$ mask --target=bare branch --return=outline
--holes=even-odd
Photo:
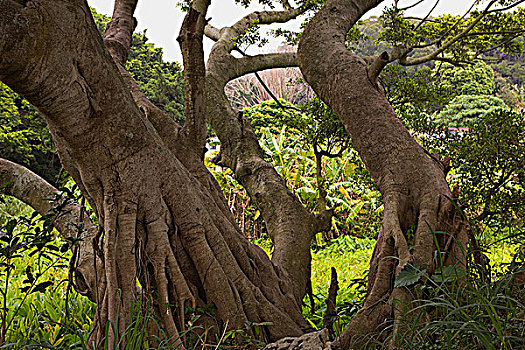
[[[129,54],[132,42],[132,35],[137,23],[135,18],[133,16],[138,0],[116,0],[115,2],[113,16],[106,29],[104,36],[104,42],[114,59],[121,64],[125,63]]]
[[[254,12],[247,15],[238,21],[233,25],[229,27],[225,27],[219,30],[220,37],[218,41],[226,52],[230,52],[236,48],[233,39],[241,35],[251,28],[255,25],[278,23],[284,23],[296,18],[299,14],[299,10],[290,8],[292,9],[281,11],[268,11]],[[209,33],[216,35],[217,31],[210,28]]]
[[[525,29],[521,29],[519,30],[499,31],[490,31],[478,32],[474,32],[468,33],[465,37],[473,36],[490,35],[515,35],[515,37],[513,37],[513,39],[521,34],[525,33]]]
[[[424,19],[420,17],[410,16],[406,16],[408,17],[402,17],[406,20],[414,20],[423,21]],[[426,20],[425,18],[425,22],[438,23],[442,23],[442,21],[427,18]]]
[[[381,72],[384,68],[390,61],[390,58],[387,52],[383,52],[382,54],[377,56],[370,66],[368,70],[368,76],[371,82],[374,86],[376,86],[378,82],[378,78]]]
[[[418,23],[414,29],[414,31],[418,29],[430,16],[437,6],[439,4],[440,0],[437,0],[434,5],[424,18]]]
[[[203,42],[203,37],[206,24],[206,13],[211,0],[194,0],[184,20],[178,39],[183,56],[184,67],[185,95],[185,108],[186,120],[182,130],[187,137],[190,144],[198,149],[203,149],[206,141],[206,113],[205,88],[202,82],[205,81],[206,71],[204,59]]]
[[[460,33],[446,41],[443,45],[433,52],[427,55],[414,58],[412,57],[408,57],[402,58],[398,60],[399,63],[406,66],[411,65],[417,65],[432,60],[437,59],[440,54],[457,42],[466,36],[483,18],[487,15],[490,8],[497,0],[492,0],[480,14]]]
[[[283,66],[276,65],[272,65],[266,68],[260,68],[253,72],[256,78],[267,93],[268,93],[281,109],[285,110],[287,107],[283,106],[279,100],[271,90],[266,84],[258,73],[259,70],[263,70],[269,68],[283,68]],[[243,60],[237,60],[237,63],[241,63],[248,66],[248,68],[251,68],[258,65],[252,62],[246,61],[240,62]],[[289,65],[285,62],[285,67],[297,66],[296,59],[296,54],[297,53],[293,52],[294,58],[292,58],[293,62]],[[244,58],[252,58],[257,56],[249,56],[237,47],[237,49],[242,55],[243,53]],[[300,111],[300,109],[293,107],[288,107],[296,110]],[[283,61],[287,61],[287,57],[282,57]],[[273,55],[280,55],[278,54],[270,54]]]
[[[399,8],[399,10],[404,11],[405,11],[414,7],[415,7],[425,1],[426,0],[421,0],[417,1],[417,2],[413,4],[403,8]]]
[[[208,23],[205,28],[204,31],[204,33],[206,36],[214,41],[218,41],[220,38],[220,33],[219,29],[215,27]]]
[[[297,67],[297,52],[282,52],[278,53],[263,54],[252,56],[246,56],[236,60],[235,75],[230,77],[230,80],[244,75],[262,70],[273,68]]]

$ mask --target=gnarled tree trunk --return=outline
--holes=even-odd
[[[216,41],[205,71],[201,48],[208,0],[193,0],[179,38],[185,60],[187,122],[181,127],[149,102],[122,66],[129,52],[136,0],[116,0],[114,15],[102,41],[97,32],[85,0],[42,1],[0,0],[0,79],[31,102],[46,117],[63,164],[97,213],[100,229],[90,228],[77,270],[80,290],[97,302],[96,331],[98,342],[102,339],[106,322],[119,320],[118,334],[110,334],[110,346],[124,334],[131,315],[131,304],[142,296],[154,301],[156,313],[175,344],[184,326],[184,308],[214,304],[219,320],[228,321],[231,328],[244,328],[246,321],[274,323],[264,328],[263,337],[268,340],[302,335],[307,326],[301,314],[300,304],[309,277],[310,241],[314,233],[330,224],[329,212],[316,216],[305,210],[265,159],[249,123],[230,108],[223,89],[228,80],[260,69],[293,65],[297,57],[292,53],[235,58],[230,54],[235,48],[232,40],[252,25],[292,19],[298,14],[283,0],[285,10],[255,13],[220,31],[208,25],[206,34]],[[317,93],[340,116],[355,145],[382,192],[385,206],[383,224],[371,263],[367,301],[335,344],[343,348],[363,344],[370,332],[377,334],[387,325],[384,320],[394,320],[394,335],[398,330],[401,308],[411,304],[412,296],[407,288],[393,288],[393,279],[406,263],[415,262],[432,274],[438,262],[463,263],[461,249],[467,239],[463,223],[449,198],[453,198],[438,160],[428,157],[399,121],[375,80],[388,58],[380,55],[371,67],[345,48],[345,36],[353,24],[369,9],[381,2],[376,0],[329,0],[307,27],[299,47],[299,63],[305,77]],[[202,150],[205,140],[205,113],[221,140],[223,163],[232,169],[261,211],[275,244],[274,262],[241,235],[216,182],[202,163]],[[18,172],[11,164],[1,163],[0,181]],[[326,343],[325,337],[308,336],[309,340]],[[144,288],[141,295],[137,294],[137,279]],[[450,232],[437,235],[438,249],[432,232]],[[35,202],[45,212],[47,205]]]
[[[309,212],[291,192],[277,172],[264,158],[264,153],[260,146],[256,135],[249,121],[239,112],[234,111],[224,91],[226,85],[229,81],[249,73],[264,69],[293,66],[297,65],[295,53],[279,53],[235,58],[231,53],[235,48],[234,39],[255,23],[263,24],[275,21],[286,21],[297,16],[297,11],[292,9],[285,11],[259,12],[248,15],[232,26],[218,30],[208,25],[206,29],[208,35],[216,41],[207,63],[206,87],[208,118],[213,129],[221,141],[220,164],[233,170],[236,178],[247,191],[255,205],[260,209],[274,246],[272,261],[284,270],[291,280],[297,303],[301,303],[310,280],[311,259],[310,250],[311,240],[317,232],[331,229],[331,214],[327,211],[315,215]]]
[[[329,0],[308,25],[301,38],[298,51],[299,65],[306,79],[315,91],[340,117],[362,159],[376,182],[383,196],[384,210],[382,228],[377,241],[370,267],[368,290],[364,306],[353,319],[335,345],[344,348],[361,345],[394,321],[394,336],[397,332],[401,314],[405,308],[409,308],[413,298],[407,288],[393,288],[394,277],[406,263],[417,263],[430,274],[434,271],[439,261],[433,232],[449,232],[450,236],[443,234],[437,236],[445,264],[456,263],[463,264],[464,255],[462,248],[467,240],[465,227],[451,200],[452,196],[440,162],[428,156],[416,142],[398,119],[376,81],[378,66],[384,66],[381,61],[368,67],[364,60],[349,51],[345,45],[346,34],[362,15],[382,1],[376,0]],[[389,59],[383,55],[375,59],[385,61]]]
[[[177,342],[179,333],[184,327],[184,307],[214,304],[219,320],[228,320],[231,328],[244,328],[247,322],[272,322],[261,336],[268,340],[302,334],[307,327],[287,275],[274,265],[260,249],[247,241],[235,224],[217,185],[202,163],[202,145],[203,109],[199,107],[199,92],[190,92],[195,109],[189,117],[194,121],[180,128],[147,102],[118,65],[126,57],[126,38],[131,35],[132,11],[137,1],[117,1],[112,24],[123,23],[111,36],[111,24],[104,39],[114,42],[107,51],[96,29],[85,1],[76,0],[35,2],[0,0],[0,79],[31,102],[46,118],[54,137],[61,160],[96,211],[102,230],[100,263],[104,274],[102,279],[93,281],[92,273],[82,272],[88,288],[85,293],[93,296],[97,304],[96,326],[99,342],[103,336],[106,322],[119,320],[118,334],[109,334],[110,347],[124,332],[130,319],[132,303],[138,299],[136,284],[139,279],[145,296],[154,300],[157,312],[167,333]],[[196,0],[187,18],[188,30],[196,30],[187,37],[198,36],[198,28],[203,25],[206,6],[200,8]]]

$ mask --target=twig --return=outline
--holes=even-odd
[[[439,4],[440,0],[437,0],[434,5],[424,18],[418,23],[414,29],[415,32],[430,16],[437,6]]]

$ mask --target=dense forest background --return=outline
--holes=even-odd
[[[466,253],[474,267],[462,288],[447,283],[466,277],[457,271],[444,271],[431,282],[446,290],[445,296],[428,294],[426,307],[442,307],[447,316],[441,324],[429,324],[427,331],[435,334],[438,347],[454,344],[473,344],[479,348],[515,348],[525,345],[523,301],[516,297],[508,281],[515,278],[524,259],[525,179],[525,120],[525,56],[521,52],[523,41],[521,37],[518,47],[508,53],[486,52],[480,60],[455,66],[449,63],[431,63],[413,67],[389,65],[380,78],[380,83],[401,120],[431,155],[450,157],[449,182],[457,188],[462,210],[471,222],[472,233],[479,244]],[[229,84],[227,91],[234,107],[244,112],[255,128],[265,154],[303,204],[314,211],[321,201],[335,210],[331,231],[318,234],[313,244],[312,289],[304,302],[304,312],[312,327],[329,326],[337,334],[359,308],[366,288],[367,266],[380,225],[382,209],[381,196],[338,119],[312,92],[295,68],[266,70],[258,76],[245,76]],[[1,264],[0,291],[2,298],[2,342],[12,348],[38,344],[53,348],[84,348],[95,308],[88,300],[73,292],[70,273],[71,249],[75,244],[75,236],[66,241],[55,236],[51,221],[34,213],[26,206],[12,198],[0,197]],[[0,157],[24,165],[64,190],[64,195],[73,201],[82,201],[79,191],[61,167],[45,121],[28,102],[0,82]],[[184,121],[183,73],[180,63],[163,61],[162,50],[149,42],[145,33],[134,33],[131,52],[126,68],[150,100],[177,121]],[[229,170],[215,163],[220,147],[210,128],[206,161],[210,170],[220,182],[229,204],[244,234],[271,254],[272,248],[260,213]],[[373,17],[361,22],[349,42],[361,56],[370,56],[382,53],[389,45],[382,18]],[[243,330],[229,330],[223,338],[221,344],[257,348],[262,344],[242,335]],[[326,302],[332,267],[338,272],[340,289],[336,309],[326,313]],[[143,315],[132,326],[138,344],[142,344],[144,320],[152,315]],[[429,348],[428,337],[407,340],[414,348]],[[408,271],[404,284],[413,284],[422,277],[421,271]],[[95,19],[101,33],[110,19],[94,12]],[[205,343],[206,339],[195,338],[195,344]],[[208,310],[193,310],[197,316]]]

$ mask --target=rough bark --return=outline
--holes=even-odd
[[[211,0],[204,0],[202,1],[195,1],[190,8],[182,26],[180,34],[178,38],[183,56],[185,89],[185,114],[186,120],[182,131],[194,149],[201,149],[203,153],[206,141],[206,105],[205,96],[206,76],[204,58],[204,52],[202,44],[206,22],[205,16]]]
[[[372,73],[364,60],[346,49],[345,40],[347,32],[362,15],[382,1],[376,0],[329,0],[308,25],[302,36],[298,49],[299,65],[306,79],[315,91],[340,117],[355,146],[382,193],[384,205],[384,214],[382,227],[371,263],[368,291],[364,306],[353,319],[336,344],[342,348],[363,345],[365,341],[388,325],[388,320],[394,320],[395,335],[403,308],[408,307],[412,300],[410,293],[406,288],[393,288],[393,279],[407,262],[416,262],[429,273],[433,272],[439,259],[435,259],[437,250],[431,230],[448,232],[451,236],[437,234],[445,263],[462,262],[463,258],[461,247],[467,241],[464,226],[452,203],[447,199],[452,197],[441,166],[437,161],[427,156],[397,118],[392,108],[375,82],[377,74],[374,66]],[[459,244],[451,243],[450,237],[454,237]],[[408,236],[409,230],[414,233],[413,238]]]
[[[185,152],[178,128],[158,125],[166,117],[154,109],[147,109],[147,103],[137,104],[141,97],[106,50],[93,22],[87,4],[81,0],[24,2],[0,0],[0,79],[31,102],[46,118],[53,133],[61,160],[96,210],[103,233],[102,239],[104,281],[98,281],[95,290],[97,305],[96,327],[99,342],[103,335],[106,322],[119,320],[119,334],[110,334],[109,344],[122,335],[129,321],[132,302],[136,300],[136,278],[142,283],[144,294],[153,298],[164,328],[176,344],[179,332],[184,328],[184,306],[214,304],[219,318],[228,321],[232,328],[244,328],[246,321],[256,322],[271,321],[274,325],[266,327],[262,335],[268,341],[301,334],[306,326],[289,281],[264,253],[245,239],[230,214],[223,208],[224,199],[216,198],[217,188],[203,169],[200,151]]]
[[[231,27],[226,27],[219,30],[209,25],[205,28],[207,35],[216,41],[207,63],[206,90],[208,105],[208,120],[221,142],[220,164],[233,170],[236,178],[247,191],[255,205],[259,208],[267,226],[269,235],[274,244],[273,262],[285,271],[291,280],[296,301],[300,304],[306,292],[306,287],[310,280],[310,267],[311,263],[310,248],[311,239],[318,231],[330,229],[331,215],[325,211],[318,215],[314,215],[304,208],[297,198],[293,195],[277,172],[264,158],[264,153],[250,124],[241,113],[233,110],[224,90],[227,83],[236,78],[249,73],[270,68],[288,67],[297,65],[295,53],[279,53],[236,58],[230,53],[236,48],[232,39],[245,32],[255,22],[260,24],[289,21],[297,16],[297,10],[290,9],[283,11],[270,11],[253,13],[243,18]]]

